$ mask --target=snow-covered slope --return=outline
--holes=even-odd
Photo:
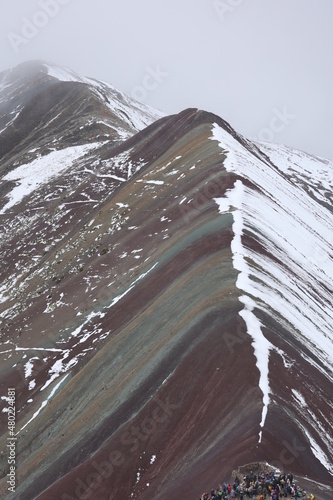
[[[99,81],[95,79],[85,77],[81,77],[69,69],[52,65],[44,64],[42,67],[47,69],[47,75],[61,81],[67,82],[69,81],[80,82],[92,87],[97,96],[104,99],[111,112],[126,122],[137,131],[141,130],[154,121],[166,115],[163,112],[153,108],[149,105],[145,105],[133,99],[116,89],[108,83]]]
[[[234,266],[240,273],[237,280],[237,286],[244,294],[239,298],[245,307],[240,313],[247,325],[248,332],[252,337],[260,375],[260,387],[263,393],[263,412],[261,425],[263,429],[270,399],[269,352],[277,348],[263,336],[260,322],[253,310],[261,310],[281,324],[304,348],[299,354],[332,382],[333,378],[332,300],[333,292],[333,219],[329,196],[333,191],[333,162],[314,158],[302,152],[281,146],[266,144],[257,145],[267,156],[256,156],[215,123],[211,139],[217,140],[222,150],[227,156],[224,165],[226,169],[241,176],[225,198],[217,199],[221,213],[232,212],[234,219],[233,229],[235,234],[232,244]],[[316,419],[309,408],[307,415],[308,434],[314,453],[333,475],[333,469],[330,460],[311,435],[311,428]],[[318,430],[323,441],[333,442],[333,428],[330,434],[319,424]],[[243,243],[242,239],[245,235],[256,240],[256,247]],[[294,403],[307,407],[300,392],[296,391],[299,396]],[[278,348],[277,353],[285,360],[287,354]],[[244,180],[251,182],[245,185]]]
[[[0,215],[15,205],[23,201],[25,197],[31,194],[35,190],[48,183],[51,179],[61,175],[63,171],[69,168],[74,162],[79,160],[83,156],[91,149],[97,148],[100,144],[98,143],[87,144],[87,145],[71,147],[53,151],[47,155],[38,157],[30,163],[21,165],[13,170],[3,177],[2,181],[14,181],[16,185],[5,197],[10,199],[1,210]]]
[[[107,155],[109,149],[129,138],[164,115],[160,112],[131,99],[108,84],[92,79],[79,76],[69,69],[47,64],[41,61],[32,61],[18,66],[0,74],[0,154],[2,161],[0,168],[0,187],[3,207],[0,214],[22,201],[24,197],[38,189],[44,188],[50,180],[73,171],[74,166],[80,170],[79,161],[93,149],[97,158]],[[131,173],[126,171],[125,176],[126,180]]]
[[[314,158],[301,152],[274,145],[259,144],[261,149],[271,161],[256,158],[220,127],[216,125],[213,131],[213,138],[218,141],[222,150],[228,154],[224,164],[227,169],[250,181],[252,185],[246,186],[239,180],[227,196],[230,206],[238,210],[235,215],[235,241],[234,260],[236,269],[240,271],[237,283],[238,287],[255,299],[255,306],[274,316],[287,327],[292,329],[293,333],[321,362],[318,368],[333,381],[332,305],[331,300],[333,289],[333,225],[332,206],[326,206],[330,201],[328,197],[333,191],[333,162]],[[266,253],[262,254],[254,249],[236,246],[236,236],[239,243],[243,234],[254,236]],[[221,210],[226,202],[221,199]],[[317,200],[324,201],[324,206]]]

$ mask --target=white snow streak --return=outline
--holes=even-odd
[[[48,402],[53,396],[57,390],[66,378],[67,378],[68,374],[63,377],[53,389],[48,397],[42,404],[40,407],[28,421],[23,426],[17,433],[18,434],[33,420],[37,417],[42,410],[47,404]]]
[[[270,400],[269,394],[270,390],[268,375],[269,352],[272,346],[266,339],[262,333],[260,322],[253,312],[256,304],[248,295],[242,295],[239,300],[244,304],[244,309],[239,313],[245,322],[247,327],[247,331],[253,340],[254,353],[257,359],[256,364],[260,373],[259,386],[263,394],[263,403],[262,418],[260,424],[262,429],[264,426]],[[244,184],[239,180],[237,180],[233,190],[227,192],[227,197],[216,199],[221,213],[227,212],[232,208],[234,209],[233,214],[234,221],[233,226],[234,237],[231,244],[231,248],[233,255],[233,265],[240,273],[237,279],[236,286],[244,290],[242,284],[249,282],[250,278],[250,269],[245,258],[246,252],[242,244],[242,237],[244,225],[242,215],[242,201],[244,194]],[[259,432],[259,443],[261,442],[262,436],[262,431]]]
[[[132,284],[126,291],[119,295],[115,297],[114,298],[108,307],[109,308],[111,308],[113,306],[126,295],[134,288],[138,281],[139,281],[142,279],[149,273],[157,266],[158,262],[156,262],[149,270],[144,273],[141,274]]]
[[[317,459],[325,468],[329,473],[329,474],[333,476],[333,466],[330,460],[325,453],[320,447],[314,438],[300,422],[298,422],[299,427],[303,430],[304,434],[306,435],[309,441],[312,452]]]

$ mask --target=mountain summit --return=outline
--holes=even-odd
[[[283,471],[292,472],[321,498],[329,500],[333,481],[332,381],[333,355],[332,322],[333,269],[332,162],[280,145],[252,142],[240,135],[223,118],[194,108],[169,117],[129,98],[106,83],[80,77],[69,70],[38,61],[24,64],[0,74],[0,242],[1,394],[2,400],[0,497],[5,498],[8,492],[8,421],[15,393],[15,498],[44,500],[90,498],[194,498],[242,464],[266,461]]]

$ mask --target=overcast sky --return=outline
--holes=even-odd
[[[333,0],[48,0],[0,0],[2,9],[0,22],[1,50],[0,71],[30,59],[41,59],[69,67],[80,74],[110,82],[120,90],[168,113],[176,113],[188,107],[196,107],[214,112],[230,122],[233,127],[247,137],[287,144],[314,154],[333,159],[333,56]]]

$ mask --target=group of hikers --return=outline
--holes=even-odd
[[[283,498],[295,499],[312,500],[315,498],[313,494],[309,494],[295,482],[292,474],[279,474],[272,472],[262,472],[258,474],[251,473],[244,476],[241,482],[237,476],[232,484],[223,483],[216,489],[212,489],[210,493],[203,493],[199,500],[237,500],[242,500],[249,498],[256,500],[279,500]]]

